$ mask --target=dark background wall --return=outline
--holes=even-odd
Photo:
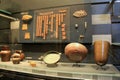
[[[32,1],[27,0],[23,1],[25,0],[18,1],[20,0],[8,0],[10,1],[6,0],[1,0],[0,7],[0,8],[14,13],[17,12],[29,10],[38,9],[46,8],[55,7],[63,6],[70,5],[80,4],[87,3],[99,3],[108,2],[112,0],[75,0],[77,1],[72,0],[68,1],[70,0],[60,0],[62,1],[51,0],[47,1],[49,0],[30,0]]]
[[[18,14],[20,14],[20,12],[32,10],[43,9],[57,7],[65,6],[86,4],[90,3],[91,5],[91,16],[97,14],[106,14],[106,11],[109,5],[109,1],[112,1],[110,0],[75,0],[77,1],[72,0],[56,1],[53,0],[52,2],[47,0],[47,2],[44,1],[46,0],[30,0],[32,1],[26,0],[21,1],[15,0],[10,0],[9,2],[6,0],[2,2],[1,1],[0,8],[3,9],[7,10],[11,12],[12,12],[12,16],[19,18]],[[64,48],[66,44],[67,43],[22,43],[24,44],[16,43],[12,44],[11,39],[12,36],[14,38],[15,35],[19,36],[19,33],[15,34],[14,35],[15,30],[9,30],[9,27],[10,21],[2,18],[0,16],[0,20],[3,21],[4,19],[5,23],[1,24],[0,25],[0,33],[1,31],[4,36],[1,36],[0,39],[1,43],[3,42],[8,43],[11,47],[12,51],[14,49],[23,49],[24,52],[26,56],[32,56],[34,60],[35,59],[39,59],[37,58],[42,55],[46,52],[50,50],[55,50],[63,53],[60,61],[70,62],[66,57],[64,54]],[[116,16],[119,16],[120,14],[119,9],[120,11],[120,7],[118,2],[116,2],[113,7],[114,16],[111,17],[112,23],[110,24],[92,25],[92,34],[112,34],[112,42],[115,43],[119,43],[120,41],[119,35],[120,35],[119,29],[120,25],[120,19],[117,17],[116,19]],[[110,54],[109,55],[109,59],[108,63],[117,64],[119,65],[120,63],[119,56],[120,58],[120,51],[119,46],[113,45],[112,45]],[[88,49],[89,50],[88,55],[84,61],[82,62],[90,63],[94,63],[93,55],[93,46],[92,44],[88,44],[84,43],[84,44]],[[10,37],[9,39],[9,35],[12,33],[11,37]],[[109,10],[107,13],[111,13]],[[9,4],[7,5],[2,5],[4,4]],[[6,28],[2,27],[5,26]],[[7,32],[7,36],[6,34]],[[3,31],[5,32],[2,32]]]

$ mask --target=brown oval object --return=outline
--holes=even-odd
[[[32,19],[32,16],[30,15],[23,15],[22,18],[22,20],[28,20]]]
[[[95,41],[94,44],[94,57],[96,64],[102,66],[106,64],[108,59],[108,56],[110,45],[111,44],[107,41],[97,40],[99,41]]]
[[[79,18],[87,16],[87,12],[84,10],[78,10],[80,11],[76,11],[73,13],[73,17],[74,16],[78,18]]]
[[[65,50],[65,54],[68,58],[70,60],[76,62],[81,62],[86,56],[88,51],[86,47],[83,45],[79,43],[75,42],[73,43],[68,43],[70,44],[66,45]]]

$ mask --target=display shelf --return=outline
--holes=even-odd
[[[37,66],[35,67],[31,67],[29,63],[26,61],[20,62],[20,64],[14,64],[10,61],[11,62],[0,62],[0,69],[12,71],[23,73],[26,73],[34,75],[46,76],[58,78],[76,79],[91,79],[91,80],[97,77],[97,78],[102,77],[104,80],[104,78],[107,79],[105,78],[109,79],[120,78],[120,73],[112,64],[108,64],[105,66],[106,70],[99,70],[95,69],[97,68],[97,65],[95,64],[91,64],[81,63],[79,64],[80,66],[81,67],[75,66],[72,65],[76,63],[64,63],[60,62],[55,66],[49,66],[44,63],[39,61],[35,61]]]
[[[120,46],[120,43],[112,43],[112,45],[119,46]]]

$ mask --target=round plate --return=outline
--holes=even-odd
[[[45,54],[43,60],[46,64],[53,64],[57,63],[60,59],[61,55],[60,57],[61,53],[54,51],[50,51],[46,53]]]

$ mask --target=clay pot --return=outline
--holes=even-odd
[[[25,58],[25,54],[21,51],[23,50],[15,50],[15,54],[16,53],[20,54],[20,61],[23,61]]]
[[[68,43],[70,44],[66,45],[65,50],[65,54],[69,60],[76,62],[81,62],[86,56],[88,51],[86,47],[83,45],[79,43],[75,42],[76,43]]]
[[[20,58],[12,58],[13,65],[14,64],[20,64]]]
[[[8,45],[4,45],[3,47],[2,45],[2,50],[0,52],[1,57],[1,61],[5,62],[10,61],[11,53],[11,52]]]
[[[13,64],[19,64],[21,59],[20,56],[20,54],[16,53],[15,53],[11,56]]]
[[[110,46],[110,43],[107,41],[97,40],[99,41],[95,41],[94,44],[94,58],[97,65],[103,66],[107,63],[109,50]]]

